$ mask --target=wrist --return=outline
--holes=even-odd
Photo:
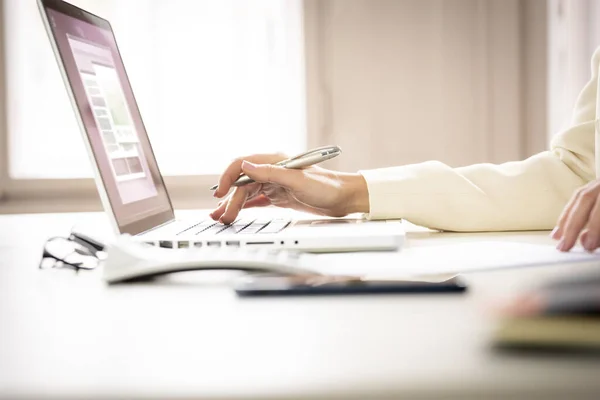
[[[358,173],[344,175],[344,188],[343,192],[346,205],[346,214],[357,213],[368,213],[370,209],[369,200],[368,187],[366,181],[362,175]]]

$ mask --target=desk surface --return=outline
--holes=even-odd
[[[75,222],[101,226],[107,223],[102,214],[50,214],[46,215],[0,216],[0,398],[87,398],[222,398],[265,399],[335,398],[478,398],[597,398],[600,393],[600,358],[513,355],[494,352],[489,345],[495,322],[485,308],[493,302],[542,278],[573,267],[566,266],[467,274],[470,290],[466,295],[390,296],[322,298],[239,299],[223,283],[223,273],[183,273],[152,282],[107,287],[96,272],[76,274],[70,271],[38,271],[37,264],[45,237],[67,232]],[[409,227],[408,246],[428,246],[456,241],[488,239],[547,242],[547,233],[503,233],[474,235],[437,233]]]

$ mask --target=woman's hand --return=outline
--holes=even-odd
[[[289,157],[281,154],[268,154],[264,155],[254,155],[234,160],[220,177],[215,197],[222,198],[227,195],[233,184],[242,172],[256,182],[235,188],[218,206],[210,215],[215,220],[228,224],[234,221],[242,208],[259,207],[273,205],[328,216],[339,217],[356,212],[369,212],[369,202],[366,182],[361,175],[337,172],[314,166],[298,170],[272,165]]]
[[[579,237],[584,248],[589,251],[593,251],[600,246],[600,180],[595,180],[580,188],[571,199],[563,211],[556,226],[551,234],[552,238],[559,240],[557,248],[562,251],[568,251],[573,248]]]

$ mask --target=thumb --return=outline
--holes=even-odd
[[[259,164],[261,165],[254,164],[248,161],[244,161],[242,164],[242,169],[244,173],[255,181],[261,183],[273,183],[295,190],[299,187],[302,181],[301,177],[302,175],[302,171],[298,170],[289,169],[279,166],[267,164]]]

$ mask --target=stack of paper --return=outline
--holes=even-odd
[[[569,264],[585,262],[600,262],[600,255],[588,253],[582,250],[577,250],[567,253],[560,252],[551,245],[530,244],[526,243],[497,241],[474,241],[462,243],[436,246],[409,247],[397,252],[371,252],[326,254],[318,255],[317,259],[323,262],[322,272],[326,273],[344,275],[358,275],[376,279],[397,279],[409,276],[447,276],[465,272],[480,271],[559,264]]]

